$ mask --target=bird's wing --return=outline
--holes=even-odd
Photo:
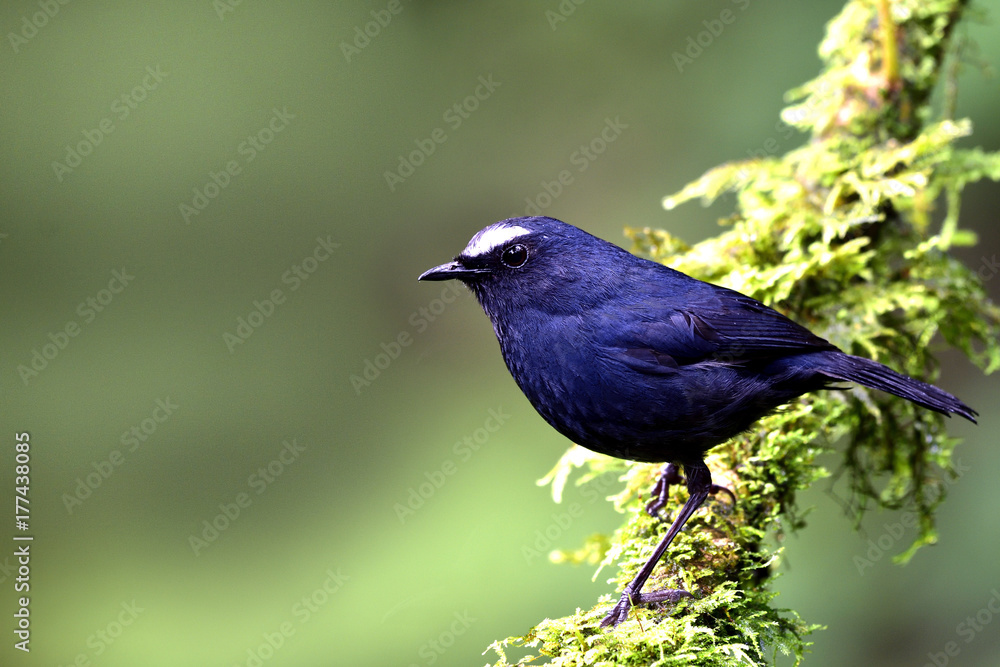
[[[706,288],[688,291],[680,298],[674,294],[672,298],[650,297],[633,303],[624,311],[628,314],[612,324],[599,339],[606,355],[634,369],[649,373],[671,373],[681,366],[708,361],[735,364],[778,357],[801,352],[835,349],[832,344],[774,310],[749,297],[725,288],[704,284]]]
[[[705,299],[709,303],[696,303],[692,306],[685,305],[684,312],[701,321],[700,330],[717,345],[716,352],[744,354],[748,356],[779,354],[832,349],[833,345],[780,313],[749,297],[731,290],[715,286]]]

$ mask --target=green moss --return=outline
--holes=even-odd
[[[807,144],[780,157],[723,164],[663,201],[667,210],[698,197],[708,203],[727,191],[735,193],[736,205],[721,234],[691,247],[663,230],[627,229],[636,251],[698,278],[737,289],[784,312],[849,352],[873,358],[909,375],[934,382],[938,366],[930,350],[940,341],[961,350],[987,373],[1000,367],[1000,309],[988,300],[977,275],[946,254],[952,246],[975,244],[975,235],[959,228],[960,193],[966,184],[983,178],[1000,179],[1000,155],[955,147],[956,140],[972,133],[969,121],[933,120],[929,101],[946,54],[948,39],[965,5],[959,0],[856,1],[831,22],[819,53],[827,65],[820,76],[791,93],[783,119],[812,135]],[[836,447],[844,452],[843,468],[857,517],[869,507],[908,508],[919,517],[919,535],[896,559],[905,562],[921,546],[935,541],[934,513],[944,496],[957,439],[947,436],[944,417],[883,393],[853,387],[807,395],[754,425],[751,431],[712,450],[706,460],[717,481],[737,493],[737,507],[719,501],[698,512],[672,545],[644,590],[684,587],[696,596],[675,605],[638,609],[615,631],[600,630],[599,622],[667,528],[644,513],[641,495],[650,491],[659,466],[618,461],[573,446],[541,483],[551,484],[557,503],[570,478],[580,485],[602,474],[618,474],[625,487],[611,499],[627,520],[612,536],[591,536],[579,550],[554,554],[555,561],[619,566],[613,588],[590,609],[565,618],[543,620],[527,634],[491,644],[503,666],[512,646],[532,653],[515,664],[590,665],[767,665],[777,651],[801,660],[813,629],[793,612],[774,607],[771,586],[781,554],[765,537],[805,526],[795,506],[796,493],[830,473],[815,463],[819,455]],[[668,512],[682,505],[687,491],[675,487]],[[895,53],[885,57],[887,35],[896,35]],[[878,20],[880,10],[894,19],[889,31]]]

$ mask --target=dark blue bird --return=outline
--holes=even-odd
[[[507,368],[530,402],[549,424],[576,443],[606,455],[643,462],[667,462],[647,508],[654,516],[664,505],[669,484],[682,482],[678,466],[683,466],[689,498],[655,551],[601,624],[616,625],[626,618],[632,604],[679,599],[687,591],[667,590],[642,593],[641,588],[676,534],[709,494],[725,489],[714,485],[703,456],[707,450],[746,430],[759,418],[802,394],[850,381],[898,396],[945,415],[956,413],[974,422],[977,413],[951,394],[893,371],[880,363],[848,354],[774,310],[743,294],[698,280],[654,262],[643,259],[566,223],[545,216],[506,219],[482,229],[453,261],[423,272],[419,280],[460,280],[472,290],[492,322]]]

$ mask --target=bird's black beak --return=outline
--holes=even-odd
[[[441,281],[455,279],[463,280],[474,279],[475,277],[491,272],[487,269],[483,268],[470,268],[465,266],[460,260],[456,259],[455,261],[440,265],[426,271],[418,277],[418,281]]]

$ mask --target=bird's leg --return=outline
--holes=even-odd
[[[655,518],[659,518],[659,512],[667,503],[670,484],[681,484],[686,483],[675,463],[669,463],[664,466],[658,479],[651,492],[652,499],[646,506],[646,512]],[[729,488],[712,483],[708,493],[713,495],[719,492],[726,492],[735,506],[736,501],[735,495]]]
[[[694,512],[701,506],[713,489],[711,474],[707,467],[701,462],[695,465],[685,464],[689,497],[653,553],[632,581],[626,586],[618,603],[604,618],[601,623],[601,627],[616,626],[626,619],[632,606],[652,602],[670,601],[675,602],[682,597],[691,597],[690,593],[680,589],[665,589],[641,594],[642,587],[674,538]],[[656,486],[664,485],[660,497],[666,493],[666,488],[670,481],[668,474],[678,477],[676,465],[670,464],[664,470],[664,474]]]

